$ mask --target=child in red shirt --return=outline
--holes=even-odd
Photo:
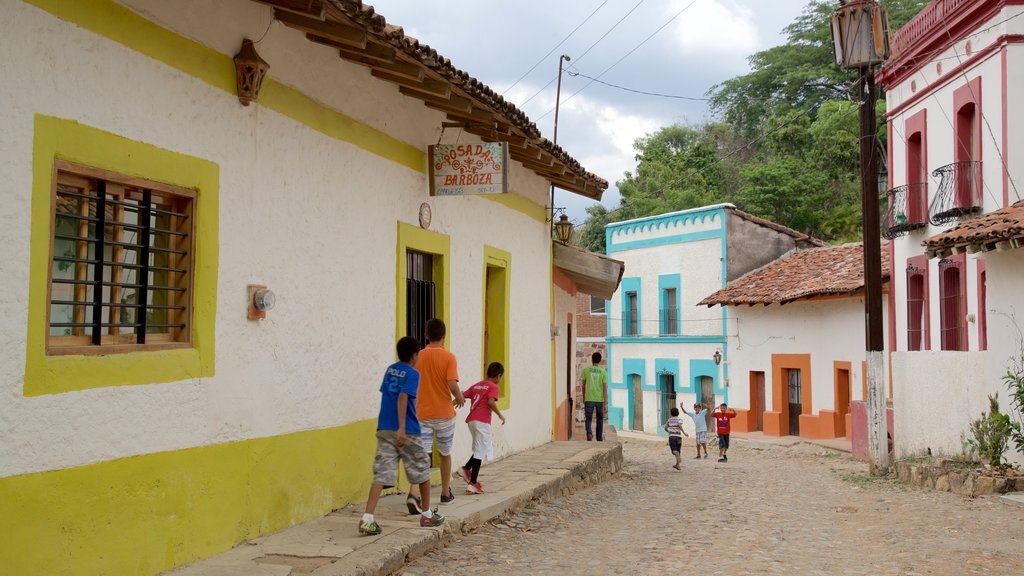
[[[719,451],[720,455],[719,462],[727,462],[727,451],[729,447],[729,437],[731,430],[731,419],[736,417],[736,411],[728,408],[726,403],[723,402],[718,409],[713,412],[712,416],[716,421],[716,427],[719,445]]]
[[[505,418],[496,404],[500,394],[498,385],[503,377],[504,369],[501,363],[491,362],[487,369],[487,379],[473,385],[463,393],[464,397],[471,402],[470,412],[466,420],[473,438],[473,451],[472,455],[460,472],[456,472],[455,476],[462,478],[467,484],[466,492],[470,494],[484,494],[483,488],[478,481],[479,470],[483,461],[494,459],[491,438],[491,430],[492,412],[498,416],[504,425]]]

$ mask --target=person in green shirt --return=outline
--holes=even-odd
[[[592,421],[596,413],[597,428],[596,437],[599,442],[603,441],[603,425],[607,392],[608,375],[605,369],[599,367],[603,357],[598,351],[592,354],[592,365],[583,369],[581,376],[581,382],[584,388],[585,422],[587,441],[591,441],[595,438],[592,429]]]

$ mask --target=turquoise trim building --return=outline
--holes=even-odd
[[[801,233],[739,211],[731,204],[720,204],[610,224],[605,227],[607,254],[625,262],[628,277],[623,279],[617,295],[609,302],[607,313],[607,351],[613,422],[621,427],[652,432],[659,431],[672,405],[697,401],[734,404],[730,401],[729,341],[738,334],[727,307],[709,308],[697,303],[742,275],[767,264],[794,249],[817,246],[821,244]],[[710,379],[712,398],[702,398],[701,379]],[[636,319],[629,314],[630,294],[636,294]],[[633,374],[639,376],[640,387],[633,386]],[[716,352],[720,353],[720,365],[714,361]]]

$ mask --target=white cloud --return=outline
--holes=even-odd
[[[741,62],[748,55],[756,51],[759,45],[759,31],[753,11],[734,0],[698,0],[693,6],[681,14],[670,31],[685,55],[703,55],[716,54],[737,57]],[[692,0],[673,0],[665,13],[675,14]]]

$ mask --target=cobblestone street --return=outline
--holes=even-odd
[[[624,442],[625,469],[618,478],[570,496],[533,507],[501,523],[487,525],[408,565],[404,576],[496,574],[657,574],[661,573],[740,574],[1024,574],[1024,507],[995,498],[966,499],[950,494],[922,490],[884,479],[865,477],[866,466],[850,459],[849,455],[810,445],[756,448],[734,445],[729,463],[717,463],[715,448],[708,460],[692,460],[693,453],[685,452],[682,472],[671,469],[672,458],[663,442],[629,439]],[[486,466],[480,476],[486,488]]]

